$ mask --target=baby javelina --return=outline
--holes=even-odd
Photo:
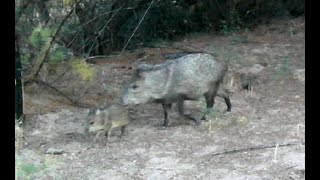
[[[96,109],[91,109],[88,114],[89,128],[87,128],[88,131],[92,133],[97,133],[93,143],[95,143],[97,138],[101,133],[105,133],[107,137],[107,143],[109,139],[112,129],[115,128],[120,127],[121,129],[121,137],[123,136],[125,129],[125,128],[129,123],[130,122],[128,110],[123,106],[119,104],[111,104],[113,105],[108,105],[100,107]]]

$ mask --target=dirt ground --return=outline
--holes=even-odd
[[[299,17],[295,19],[275,20],[269,24],[263,25],[252,31],[243,32],[236,35],[194,34],[176,43],[180,43],[215,53],[217,57],[228,62],[230,74],[242,68],[249,68],[256,64],[262,65],[263,69],[252,84],[252,91],[235,89],[231,96],[232,111],[225,113],[226,107],[222,99],[217,98],[214,110],[221,113],[198,126],[190,121],[180,118],[174,109],[170,112],[171,123],[167,129],[162,130],[158,129],[163,122],[163,112],[160,104],[146,104],[133,107],[132,120],[131,124],[127,127],[125,137],[119,138],[120,130],[115,129],[108,144],[103,144],[104,137],[99,138],[96,144],[92,145],[93,135],[88,136],[84,132],[84,120],[88,112],[88,108],[81,108],[55,102],[58,97],[45,91],[25,91],[27,119],[23,127],[23,135],[17,163],[21,168],[17,173],[19,179],[96,179],[191,179],[259,180],[276,179],[305,179],[305,83],[304,79],[305,61],[305,39],[304,18]],[[117,63],[126,65],[130,62],[135,62],[138,58],[133,54],[123,61],[104,63],[103,59],[96,62],[95,66],[105,66],[107,74],[111,77],[115,77],[121,85],[128,81],[128,76],[124,75],[128,69],[112,69],[107,67]],[[131,53],[152,54],[148,58],[148,63],[156,63],[164,61],[164,54],[172,52],[172,48],[144,48]],[[186,102],[186,110],[196,113],[200,111],[201,103],[197,101],[191,102]],[[58,154],[45,154],[49,150],[62,151]]]

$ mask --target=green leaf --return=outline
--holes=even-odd
[[[95,73],[94,69],[87,64],[84,60],[80,59],[78,60],[73,60],[71,63],[72,68],[75,70],[83,81],[90,81]]]
[[[34,29],[30,37],[30,42],[34,47],[41,48],[45,43],[50,41],[51,37],[51,33],[52,33],[50,29],[48,28],[47,28],[38,27]]]

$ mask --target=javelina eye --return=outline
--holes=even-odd
[[[139,87],[137,85],[133,85],[132,87],[133,89],[137,89]]]
[[[92,121],[91,120],[90,125],[93,125],[95,123]]]

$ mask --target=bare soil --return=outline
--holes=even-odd
[[[305,58],[305,40],[304,17],[295,19],[275,20],[271,24],[263,25],[252,31],[239,33],[235,35],[194,34],[182,40],[172,43],[177,47],[188,46],[212,52],[220,59],[227,61],[229,65],[230,74],[242,68],[249,68],[256,64],[262,65],[264,69],[258,74],[258,78],[252,85],[252,92],[236,88],[231,95],[232,111],[225,113],[226,107],[222,99],[217,98],[215,103],[214,110],[221,113],[198,126],[192,122],[179,117],[174,108],[170,114],[171,123],[167,129],[161,130],[159,128],[163,122],[163,112],[160,104],[146,104],[133,107],[132,120],[131,124],[127,127],[125,136],[121,139],[119,129],[114,129],[109,143],[104,144],[105,137],[101,137],[96,144],[91,145],[95,135],[85,135],[84,130],[84,124],[88,109],[71,106],[61,101],[61,97],[47,90],[40,91],[41,88],[25,89],[25,109],[27,119],[23,127],[22,146],[18,154],[22,164],[32,164],[35,170],[25,176],[34,179],[169,179],[234,179],[239,180],[282,179],[305,179],[305,84],[304,80]],[[120,64],[127,67],[133,65],[139,58],[147,56],[145,62],[154,64],[165,61],[164,54],[180,52],[181,50],[168,47],[166,48],[142,48],[122,55],[120,60],[113,60],[109,57],[97,59],[94,66],[104,66],[108,77],[114,80],[119,86],[123,86],[129,79],[128,68],[110,68]],[[201,102],[186,102],[186,110],[196,114],[201,110]],[[49,149],[61,150],[60,154],[44,154]],[[116,102],[119,97],[112,99]]]

